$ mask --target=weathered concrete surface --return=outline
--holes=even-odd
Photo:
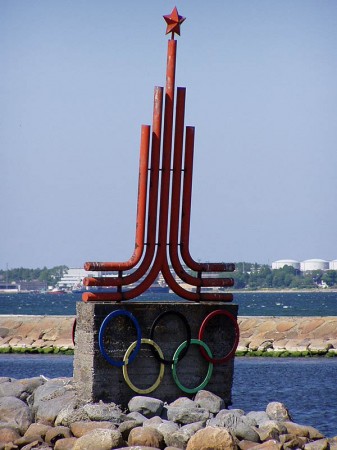
[[[156,384],[160,371],[160,365],[148,345],[142,345],[140,350],[141,356],[127,366],[128,377],[140,392],[128,386],[121,367],[117,367],[107,362],[101,353],[98,343],[98,336],[103,321],[112,311],[123,310],[134,315],[140,327],[142,338],[150,338],[152,325],[157,317],[163,312],[172,312],[158,322],[154,330],[153,340],[158,344],[166,360],[172,360],[174,353],[187,338],[186,327],[174,313],[181,314],[188,320],[192,338],[197,338],[201,324],[208,315],[216,310],[225,310],[236,318],[238,305],[211,302],[203,303],[171,302],[126,302],[122,304],[93,302],[83,303],[78,302],[77,310],[76,344],[74,362],[74,382],[80,398],[86,402],[111,401],[126,405],[135,391],[141,393]],[[212,366],[201,356],[199,345],[191,345],[186,355],[177,366],[177,376],[181,385],[193,388],[201,385],[210,369],[213,369],[207,386],[210,391],[224,399],[226,405],[231,404],[231,392],[234,368],[232,359],[222,364]],[[125,354],[131,343],[137,340],[135,327],[131,320],[122,316],[114,318],[104,331],[104,347],[111,360],[121,363]],[[223,315],[214,317],[206,329],[203,339],[210,347],[213,358],[220,358],[231,351],[235,337],[235,331],[229,319]],[[150,395],[156,398],[164,398],[169,402],[177,398],[181,391],[174,379],[170,362],[163,370],[162,379]],[[194,396],[193,392],[186,392],[186,396]]]
[[[256,317],[252,316],[246,317],[240,316],[238,320],[240,331],[240,340],[238,350],[247,351],[262,349],[278,351],[282,350],[295,351],[306,349],[313,351],[329,351],[337,354],[337,317],[333,316],[325,317]],[[32,316],[0,315],[0,351],[21,351],[59,349],[66,351],[74,348],[72,341],[72,329],[75,316]]]

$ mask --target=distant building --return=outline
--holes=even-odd
[[[337,259],[330,261],[329,264],[329,270],[337,270]]]
[[[37,292],[46,291],[48,287],[47,282],[43,282],[36,280],[32,280],[34,281],[22,281],[18,282],[19,284],[20,291],[33,291]]]
[[[303,272],[318,270],[323,270],[321,271],[328,270],[329,268],[329,262],[321,259],[311,259],[303,261],[302,261],[300,265],[300,270]]]
[[[280,269],[284,267],[285,266],[290,266],[297,270],[300,270],[300,262],[290,259],[285,259],[283,260],[279,260],[272,263],[272,269]]]
[[[59,282],[57,284],[58,289],[70,290],[81,285],[85,277],[96,277],[102,275],[98,272],[92,272],[94,271],[89,272],[81,268],[69,268],[63,275]]]
[[[299,262],[295,260],[289,259],[285,259],[283,260],[279,260],[272,263],[272,270],[284,268],[282,267],[286,266],[290,266],[302,272],[308,272],[318,270],[324,271],[329,270],[337,270],[337,259],[330,262],[322,259],[310,259]]]

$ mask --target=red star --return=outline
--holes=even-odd
[[[180,37],[180,25],[184,22],[185,18],[185,17],[179,15],[176,7],[175,6],[170,15],[167,15],[163,16],[167,24],[166,34],[172,33],[172,40],[174,37],[174,33],[178,34]]]

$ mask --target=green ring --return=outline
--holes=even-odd
[[[188,388],[182,385],[179,380],[177,374],[176,369],[180,352],[186,347],[188,341],[184,341],[177,349],[173,355],[172,374],[176,384],[183,392],[191,394],[195,393],[204,388],[208,383],[212,375],[213,369],[213,363],[209,362],[207,375],[203,381],[200,385],[194,388]],[[212,353],[210,349],[207,344],[202,341],[198,339],[191,339],[190,344],[199,345],[203,347],[210,358],[212,358]]]

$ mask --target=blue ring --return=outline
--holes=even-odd
[[[138,322],[134,316],[129,312],[125,310],[119,309],[121,310],[116,310],[112,312],[107,316],[106,316],[101,325],[99,332],[99,346],[101,354],[105,358],[107,362],[117,367],[121,367],[133,361],[137,355],[140,349],[141,345],[141,330]],[[137,333],[137,344],[128,361],[117,361],[111,358],[107,353],[104,347],[103,339],[105,330],[110,320],[114,318],[122,315],[127,316],[133,323],[136,329]]]

